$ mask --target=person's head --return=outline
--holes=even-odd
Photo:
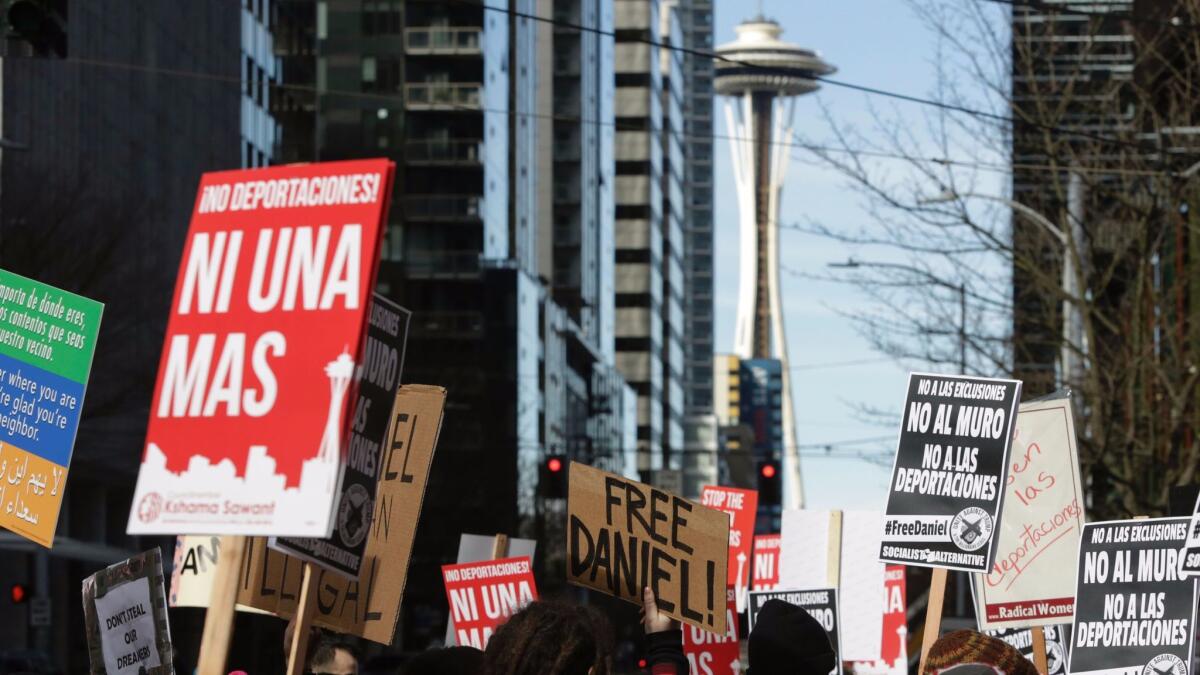
[[[322,640],[313,651],[309,663],[308,673],[312,675],[358,675],[358,660],[352,648],[346,644],[332,641]]]
[[[968,630],[960,630],[942,636],[931,646],[923,675],[1037,675],[1037,669],[1014,648],[1001,640]]]
[[[836,666],[836,656],[827,634],[819,622],[801,608],[777,599],[772,599],[765,603],[755,618],[753,628],[749,636],[749,675],[828,675]]]
[[[483,662],[483,652],[473,647],[461,646],[427,650],[418,655],[407,664],[402,671],[403,675],[479,675]]]
[[[540,601],[532,603],[508,619],[489,640],[484,656],[483,675],[606,675],[610,659],[609,630],[606,620],[588,608]]]

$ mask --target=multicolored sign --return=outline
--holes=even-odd
[[[496,629],[510,616],[538,598],[530,557],[520,557],[442,566],[443,577],[457,644],[484,649]]]
[[[736,675],[744,670],[740,660],[740,648],[736,604],[736,591],[732,587],[727,589],[727,605],[726,628],[723,633],[715,633],[690,625],[683,628],[683,649],[690,666],[690,672],[696,675]]]
[[[1061,397],[1023,404],[1019,408],[1002,516],[998,531],[997,557],[990,572],[972,576],[980,628],[993,629],[1052,625],[1069,620],[1074,610],[1075,565],[1084,518],[1084,503],[1070,399]]]
[[[330,537],[342,468],[343,446],[356,393],[351,391],[365,331],[394,165],[387,160],[365,160],[210,173],[202,177],[177,282],[150,413],[145,449],[128,523],[129,534],[215,534]]]
[[[103,304],[0,269],[0,525],[45,547],[52,547],[103,309]]]
[[[752,542],[758,503],[758,491],[719,486],[703,486],[701,494],[701,504],[728,513],[730,518],[729,541],[729,555],[727,567],[727,585],[735,589],[737,610],[739,614],[745,609],[745,595],[748,590],[752,563]]]

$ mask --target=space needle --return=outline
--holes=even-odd
[[[780,293],[778,229],[781,193],[790,155],[795,98],[819,89],[818,77],[836,71],[815,52],[781,40],[782,26],[760,15],[737,26],[737,40],[716,48],[715,91],[724,97],[726,121],[729,130],[739,217],[739,278],[734,350],[741,359],[779,359],[782,367],[782,504],[785,509],[802,507],[803,499],[784,322]]]

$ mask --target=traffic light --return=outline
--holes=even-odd
[[[758,484],[759,500],[760,505],[778,505],[782,504],[781,493],[781,474],[779,462],[775,460],[763,460],[758,462],[757,480]]]
[[[13,604],[23,604],[27,601],[28,597],[26,586],[21,583],[13,583],[10,588],[10,599]]]
[[[35,56],[66,58],[67,54],[67,0],[11,0],[6,15],[10,35],[29,44]]]
[[[563,455],[548,455],[543,461],[539,477],[540,492],[543,497],[555,499],[564,499],[566,495],[567,458]]]

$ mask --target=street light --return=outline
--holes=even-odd
[[[844,262],[828,262],[826,267],[838,269],[877,268],[899,270],[920,275],[924,277],[928,283],[952,290],[959,294],[960,324],[958,333],[959,339],[959,373],[966,376],[967,364],[966,350],[967,346],[966,333],[966,294],[965,283],[952,284],[943,280],[924,270],[914,267],[901,264],[882,262],[860,261],[850,257]]]
[[[916,199],[919,205],[928,205],[951,202],[971,198],[992,201],[1005,205],[1036,223],[1056,238],[1063,248],[1063,261],[1061,287],[1064,294],[1062,309],[1063,317],[1060,356],[1060,384],[1067,384],[1068,377],[1076,375],[1075,359],[1072,353],[1072,344],[1082,350],[1082,320],[1080,310],[1076,303],[1081,301],[1075,270],[1076,251],[1072,250],[1071,238],[1060,228],[1044,215],[1026,205],[1006,197],[973,192],[959,193],[949,189],[936,196]],[[1078,173],[1071,172],[1068,183],[1068,210],[1075,225],[1079,227],[1082,217],[1082,179]]]

